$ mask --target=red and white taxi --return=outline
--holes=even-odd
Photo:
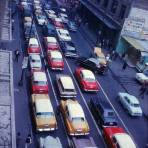
[[[32,71],[31,81],[31,85],[32,93],[35,94],[47,94],[48,92],[48,86],[47,79],[46,75],[44,71],[39,70],[37,71]]]
[[[123,128],[119,127],[104,127],[103,129],[103,133],[105,141],[108,147],[109,148],[136,148],[136,146],[131,137],[125,132]]]
[[[54,37],[44,37],[44,43],[47,50],[59,50],[59,45],[57,39]]]
[[[95,92],[99,91],[99,86],[94,75],[92,71],[82,68],[77,68],[75,72],[76,77],[79,83],[81,88],[85,91],[90,91]]]
[[[54,26],[57,28],[64,28],[64,26],[63,22],[61,18],[55,18],[53,21]]]
[[[40,48],[38,41],[36,38],[30,38],[29,41],[28,50],[28,54],[37,53],[35,54],[40,54],[41,49]]]
[[[52,70],[63,70],[64,68],[64,63],[62,55],[60,51],[56,50],[49,50],[48,53],[48,64]]]

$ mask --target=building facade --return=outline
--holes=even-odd
[[[78,12],[81,16],[82,20],[89,23],[94,32],[98,32],[99,31],[101,35],[101,38],[109,40],[113,45],[113,47],[115,47],[118,41],[119,35],[120,37],[120,32],[121,30],[125,19],[128,15],[132,5],[132,1],[134,0],[79,0],[79,7]]]

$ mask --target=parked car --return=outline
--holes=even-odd
[[[63,147],[59,138],[60,137],[55,137],[55,138],[49,135],[45,137],[43,137],[43,136],[39,138],[39,148],[49,148],[49,146],[52,146],[54,148],[63,148]]]
[[[60,41],[71,41],[72,40],[69,34],[68,30],[64,29],[57,29],[59,28],[56,29],[58,37]]]
[[[117,126],[117,119],[113,110],[108,102],[104,101],[97,100],[99,99],[97,97],[96,99],[94,98],[90,100],[89,105],[91,111],[95,119],[97,124],[102,127],[107,126]]]
[[[118,95],[118,99],[122,105],[128,112],[131,116],[142,116],[143,112],[142,114],[142,108],[141,110],[140,104],[137,98],[134,96],[127,93],[119,92]]]
[[[72,136],[87,135],[89,134],[89,126],[87,120],[86,120],[84,112],[81,106],[77,100],[73,100],[70,99],[66,100],[61,100],[60,103],[60,110],[64,119],[65,124],[68,134],[68,135]]]
[[[40,54],[41,49],[40,49],[38,41],[36,38],[30,38],[29,41],[28,50],[28,54],[37,53],[35,54]]]
[[[71,41],[67,41],[65,42],[60,42],[61,48],[64,53],[65,57],[75,58],[79,57],[78,56],[77,50],[73,42]]]
[[[90,57],[92,58],[80,57],[77,59],[77,64],[78,64],[83,67],[91,70],[95,73],[104,74],[106,73],[108,69],[106,65],[104,65],[100,64],[98,59],[96,58]]]
[[[56,77],[56,81],[59,94],[61,98],[75,98],[77,94],[76,91],[75,86],[74,86],[72,78],[68,75],[62,74],[57,74]]]
[[[76,68],[75,73],[76,79],[77,77],[78,82],[80,85],[80,86],[82,89],[83,90],[87,92],[98,92],[99,90],[99,86],[95,77],[92,71],[90,71],[90,70],[79,67],[80,68]]]
[[[36,130],[40,132],[45,131],[52,131],[57,129],[57,123],[53,109],[52,105],[50,101],[49,95],[47,94],[32,94],[31,98],[32,100],[33,113],[35,122]]]
[[[136,148],[136,146],[134,142],[130,136],[120,127],[104,127],[103,129],[103,133],[105,141],[108,147],[109,148]]]
[[[37,70],[39,71],[34,71],[32,72],[31,81],[31,85],[32,93],[39,94],[47,94],[48,92],[48,85],[47,78],[45,72],[40,70],[41,71]]]
[[[137,80],[142,84],[146,82],[147,84],[148,82],[148,76],[147,76],[143,73],[136,73],[136,80]]]
[[[53,23],[56,28],[64,28],[64,25],[62,19],[58,18],[54,18],[56,19],[53,19]]]
[[[76,32],[77,31],[77,27],[76,23],[72,21],[68,21],[67,25],[69,30],[73,32]]]
[[[47,36],[49,37],[44,37],[44,44],[47,50],[59,50],[60,47],[59,46],[57,39],[55,37]]]
[[[71,148],[98,148],[95,143],[92,137],[72,137],[71,144]]]
[[[29,62],[31,70],[35,70],[33,69],[37,70],[41,70],[42,69],[42,65],[40,55],[35,54],[31,54],[30,56],[29,54]]]
[[[53,70],[63,70],[64,68],[64,63],[62,55],[60,51],[55,50],[51,50],[47,52],[48,63],[49,67]]]

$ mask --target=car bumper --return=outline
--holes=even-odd
[[[90,133],[88,132],[86,133],[71,133],[68,135],[72,136],[76,136],[87,135]]]
[[[47,131],[53,131],[57,129],[55,128],[39,128],[36,130],[40,132]]]

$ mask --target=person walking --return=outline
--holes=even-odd
[[[21,136],[20,132],[19,131],[17,134],[16,140],[16,144],[17,148],[19,148],[21,140],[20,136]]]
[[[25,142],[25,148],[29,147],[27,146],[30,145],[32,143],[32,139],[31,134],[28,134],[28,135]]]
[[[124,71],[126,69],[128,64],[127,63],[125,60],[122,68]]]
[[[144,95],[146,91],[148,86],[148,82],[144,81],[140,89],[140,92],[139,97],[140,95],[142,99],[144,99]]]
[[[17,48],[14,53],[15,55],[15,60],[17,63],[20,55],[20,53],[18,49]]]

